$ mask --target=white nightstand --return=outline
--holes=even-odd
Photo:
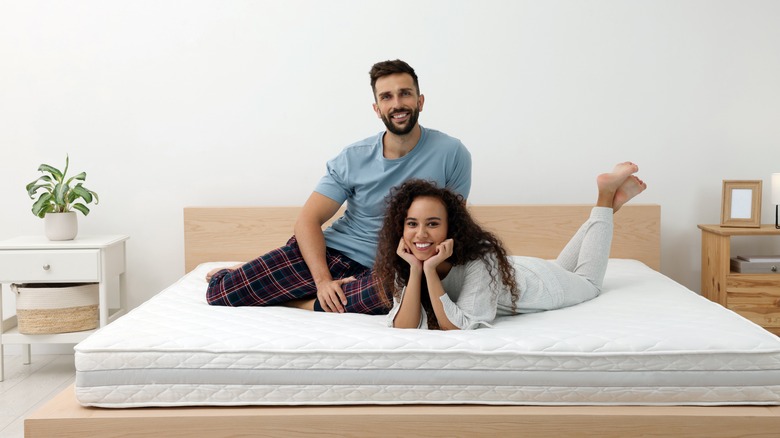
[[[99,328],[104,326],[122,314],[126,308],[126,288],[125,273],[126,265],[125,242],[129,237],[125,235],[108,235],[79,237],[70,241],[50,241],[43,236],[23,236],[0,241],[0,381],[4,380],[4,346],[9,343],[26,344],[26,364],[30,362],[30,344],[43,343],[79,343],[95,330],[55,334],[29,335],[18,333],[16,316],[4,319],[2,313],[3,285],[13,283],[48,283],[95,282],[99,283]]]

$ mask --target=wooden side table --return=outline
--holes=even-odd
[[[702,250],[701,291],[703,296],[728,308],[755,322],[776,335],[780,335],[780,273],[754,274],[746,274],[731,272],[730,259],[730,245],[732,236],[780,236],[780,229],[776,229],[774,225],[762,225],[758,228],[742,228],[722,227],[718,225],[697,225],[702,231]]]
[[[79,343],[95,330],[53,334],[26,335],[18,332],[16,315],[4,319],[2,313],[2,285],[10,283],[98,283],[99,295],[98,311],[99,315],[99,328],[104,326],[122,314],[127,309],[125,272],[126,266],[125,241],[130,237],[125,235],[79,237],[70,241],[50,241],[42,236],[24,236],[0,241],[0,381],[4,380],[4,346],[9,343],[26,344],[26,364],[30,362],[30,344],[45,343]]]

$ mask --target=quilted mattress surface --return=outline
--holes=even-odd
[[[611,259],[602,294],[593,300],[570,308],[501,318],[492,327],[469,331],[400,330],[386,327],[385,316],[319,313],[282,307],[262,308],[229,308],[206,305],[204,274],[214,267],[233,263],[208,263],[200,266],[145,303],[100,330],[76,346],[76,396],[82,405],[106,407],[181,406],[402,404],[637,405],[780,404],[780,340],[757,325],[695,293],[637,261]]]

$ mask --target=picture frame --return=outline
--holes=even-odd
[[[761,206],[762,194],[762,180],[723,180],[721,219],[721,226],[726,227],[741,227],[756,228],[760,227]]]

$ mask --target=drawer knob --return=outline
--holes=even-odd
[[[44,264],[42,268],[44,269],[42,270],[48,271],[50,269],[50,265],[48,264]]]
[[[771,269],[772,272],[777,272],[777,266],[772,266]]]

